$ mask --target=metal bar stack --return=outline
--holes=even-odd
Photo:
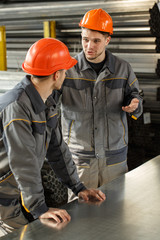
[[[157,75],[160,76],[160,59],[158,59],[156,71]]]
[[[149,8],[152,7],[154,0],[141,0],[137,1],[133,0],[129,2],[123,0],[117,1],[118,0],[98,1],[48,1],[36,3],[36,1],[32,1],[23,3],[17,3],[23,1],[14,1],[8,0],[6,4],[0,4],[0,25],[6,25],[7,49],[7,59],[8,69],[20,71],[22,61],[23,61],[27,50],[33,42],[43,37],[43,21],[56,21],[56,37],[66,43],[72,55],[74,55],[81,50],[80,29],[78,25],[80,20],[86,11],[90,10],[92,8],[102,8],[112,15],[114,26],[114,33],[112,40],[108,46],[108,49],[127,60],[128,62],[128,52],[129,54],[129,60],[132,59],[131,64],[135,72],[142,72],[146,71],[154,73],[156,68],[154,59],[155,57],[155,38],[151,36],[148,22],[149,16]],[[152,64],[148,65],[147,55],[143,61],[139,60],[142,54],[148,54]]]
[[[149,24],[150,26],[150,30],[153,36],[156,37],[156,42],[155,40],[156,46],[156,52],[159,53],[160,53],[160,3],[155,3],[153,7],[149,10],[150,16]],[[158,59],[157,63],[156,72],[159,77],[160,75],[160,59]]]
[[[41,171],[42,179],[42,183],[44,188],[44,192],[46,203],[48,207],[58,207],[68,202],[68,192],[67,187],[63,185],[63,184],[58,178],[53,170],[47,161],[45,161]]]
[[[160,53],[160,37],[156,37],[156,42],[155,40],[156,46],[156,52],[159,53]]]
[[[155,3],[153,7],[150,10],[149,8],[150,18],[149,23],[151,32],[153,36],[158,37],[160,37],[160,3]]]

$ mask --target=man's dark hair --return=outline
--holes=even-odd
[[[41,76],[33,75],[34,78],[46,78],[50,76]]]
[[[98,32],[107,37],[109,37],[111,35],[107,32],[105,32],[91,29],[88,28],[89,30],[93,31]],[[85,29],[85,27],[80,27],[83,29]],[[87,28],[86,28],[86,29],[87,29]]]

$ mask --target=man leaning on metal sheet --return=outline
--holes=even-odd
[[[102,9],[94,9],[87,12],[81,20],[79,25],[82,29],[81,35],[83,51],[76,56],[78,63],[66,72],[66,77],[63,84],[62,93],[61,115],[62,129],[63,136],[70,149],[81,180],[88,187],[92,187],[96,188],[127,172],[128,130],[127,119],[126,112],[135,120],[142,114],[142,99],[139,93],[139,86],[138,81],[129,63],[115,56],[109,51],[106,48],[110,41],[113,33],[113,24],[111,16],[107,12]],[[72,192],[69,191],[71,201],[74,197]]]
[[[45,202],[44,193],[41,177],[41,169],[46,158],[60,180],[78,196],[87,202],[92,197],[99,201],[103,201],[106,197],[100,190],[92,189],[87,189],[80,181],[70,152],[66,144],[63,140],[61,132],[58,126],[56,104],[56,90],[60,89],[65,77],[65,72],[76,64],[78,61],[71,57],[67,47],[60,41],[50,38],[44,38],[33,44],[28,51],[24,62],[22,66],[24,72],[29,73],[24,79],[11,90],[0,97],[0,138],[1,136],[0,176],[0,236],[4,235],[35,219],[52,218],[58,223],[61,221],[63,222],[70,221],[70,216],[65,210],[54,208],[48,208]]]

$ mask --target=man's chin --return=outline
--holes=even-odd
[[[95,57],[94,57],[86,55],[86,58],[90,61],[95,60],[97,58]]]

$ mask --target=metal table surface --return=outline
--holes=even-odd
[[[57,225],[53,222],[47,220],[43,223],[37,220],[6,236],[5,236],[0,239],[17,240],[40,240],[44,239],[49,240],[53,239],[60,240],[70,240],[74,239],[79,240],[137,240],[158,240],[160,237],[160,155],[159,155],[139,167],[116,179],[108,184],[104,185],[100,189],[106,193],[107,198],[102,204],[98,205],[95,203],[85,204],[87,203],[79,203],[77,200],[62,207],[70,213],[72,220],[67,224],[61,223]]]

